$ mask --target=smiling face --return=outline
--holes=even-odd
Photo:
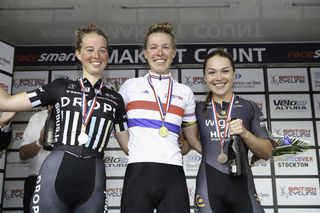
[[[176,49],[173,44],[171,36],[165,33],[159,32],[155,33],[153,33],[148,36],[147,44],[145,49],[144,50],[144,55],[147,60],[149,65],[152,72],[159,74],[168,74],[172,61],[176,54]]]
[[[81,61],[83,69],[83,77],[90,79],[90,78],[99,79],[104,69],[106,68],[109,57],[107,47],[107,43],[106,39],[102,36],[95,33],[89,33],[84,36],[82,40],[82,44],[81,49],[77,50],[76,51],[76,55],[79,61]]]
[[[234,75],[234,70],[230,61],[228,58],[219,55],[215,55],[207,60],[205,70],[205,75],[204,77],[206,84],[209,89],[213,94],[214,100],[218,102],[225,101],[229,102],[232,95],[233,94],[232,87],[235,74]]]

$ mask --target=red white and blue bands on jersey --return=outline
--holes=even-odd
[[[184,97],[177,95],[182,92],[181,85],[175,89],[175,84],[178,84],[169,76],[162,76],[162,82],[169,81],[165,84],[173,84],[168,87],[168,91],[165,95],[169,104],[164,104],[156,99],[160,100],[159,94],[155,94],[153,91],[154,89],[153,84],[150,79],[152,78],[157,79],[157,76],[151,74],[147,74],[144,78],[146,79],[148,84],[144,86],[145,88],[138,97],[131,97],[129,102],[127,102],[125,96],[124,98],[127,105],[127,110],[130,115],[134,114],[128,118],[128,127],[141,127],[158,129],[162,126],[163,122],[168,129],[170,133],[180,134],[181,128],[181,121],[185,123],[195,123],[196,119],[195,118],[194,105],[191,110],[183,107],[190,107],[183,102],[189,99],[187,98],[192,98],[191,104],[195,105],[194,104],[193,93],[187,92],[192,89],[184,91],[188,95]],[[159,110],[160,106],[162,109],[166,108],[166,111],[160,112],[169,117],[169,118],[162,121],[163,117],[159,115]],[[133,87],[138,88],[135,86],[131,85],[130,88]],[[133,89],[128,89],[129,93]],[[124,87],[128,87],[126,83]],[[183,89],[187,86],[183,85]],[[120,93],[124,91],[120,89]]]
[[[185,85],[179,83],[173,79],[170,83],[171,75],[158,75],[150,72],[142,77],[127,80],[121,87],[119,93],[122,95],[127,108],[129,135],[129,163],[140,162],[154,162],[178,165],[182,165],[182,155],[177,140],[180,133],[182,124],[192,123],[196,121],[195,112],[195,102],[193,93],[191,89]],[[148,80],[151,75],[153,87],[157,90],[157,96],[161,99],[161,103],[168,102],[168,96],[171,96],[171,103],[165,116],[164,125],[169,131],[168,135],[164,137],[159,134],[159,128],[162,126],[163,122],[159,113],[159,106],[157,102],[152,88]],[[168,92],[168,86],[172,81],[172,93]],[[162,104],[163,109],[166,109],[168,105]]]

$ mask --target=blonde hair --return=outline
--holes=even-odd
[[[170,36],[171,38],[172,43],[174,48],[176,47],[175,37],[173,33],[173,27],[170,23],[164,22],[160,23],[158,23],[150,25],[146,35],[144,39],[144,49],[146,49],[148,41],[149,36],[154,33],[164,33]]]
[[[89,23],[89,24],[75,31],[75,49],[79,51],[80,51],[82,47],[83,41],[84,36],[88,34],[94,33],[103,37],[106,39],[106,42],[108,45],[109,41],[107,35],[93,23]]]

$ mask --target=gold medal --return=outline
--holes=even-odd
[[[225,164],[228,160],[228,158],[226,154],[222,152],[218,155],[217,159],[220,164]]]
[[[225,116],[226,115],[226,111],[224,110],[222,110],[221,113],[222,116]]]
[[[160,136],[164,137],[168,136],[169,133],[167,128],[164,126],[162,126],[159,130],[159,132]]]

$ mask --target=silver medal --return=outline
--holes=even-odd
[[[85,133],[81,132],[79,136],[78,137],[78,141],[80,145],[83,145],[87,143],[89,139],[88,135]]]

